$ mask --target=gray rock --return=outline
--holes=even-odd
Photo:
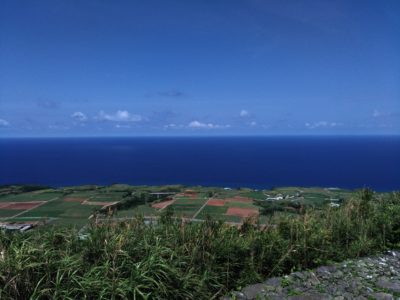
[[[353,294],[346,292],[344,294],[343,292],[343,297],[347,300],[354,300],[356,298]]]
[[[395,299],[400,300],[398,296],[400,293],[400,252],[391,252],[386,255],[377,257],[372,257],[350,260],[340,264],[336,264],[332,266],[323,266],[311,271],[296,272],[286,276],[270,278],[263,283],[251,285],[245,288],[240,292],[233,293],[231,297],[221,298],[225,300],[237,299],[238,300],[260,299],[284,300],[282,299],[301,300],[322,300],[326,299],[341,300],[368,300],[372,299],[383,300]],[[396,294],[398,298],[394,297]]]
[[[396,281],[391,281],[386,278],[380,278],[377,282],[376,284],[378,287],[386,289],[392,292],[400,293],[400,282]]]
[[[289,296],[288,299],[291,300],[327,300],[331,299],[326,295],[317,293],[313,294],[301,295],[292,296]]]
[[[241,292],[247,297],[245,298],[250,300],[253,299],[261,299],[259,298],[263,299],[266,293],[265,289],[265,285],[261,283],[257,284],[256,284],[245,287]]]
[[[291,276],[295,278],[297,278],[301,280],[305,280],[307,278],[307,274],[304,272],[294,272],[296,273],[292,273]]]
[[[394,300],[394,297],[390,294],[385,293],[381,292],[379,293],[374,293],[370,295],[373,299],[380,300]]]
[[[317,274],[318,273],[332,273],[336,271],[338,269],[334,266],[322,266],[316,269]]]
[[[339,278],[343,277],[343,272],[339,270],[338,270],[334,273],[333,274],[334,279],[335,278]]]
[[[264,282],[265,285],[274,286],[281,286],[281,283],[282,279],[278,277],[274,277],[269,279]]]

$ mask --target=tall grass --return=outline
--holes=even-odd
[[[297,216],[274,216],[265,228],[247,221],[240,229],[209,220],[202,223],[185,223],[174,220],[167,215],[163,216],[157,225],[146,225],[140,216],[129,222],[91,223],[86,239],[80,239],[76,229],[59,227],[45,228],[25,234],[14,234],[0,233],[0,299],[195,299],[215,299],[231,290],[250,283],[259,282],[267,277],[283,274],[296,269],[310,268],[317,265],[370,254],[400,245],[400,198],[398,193],[386,199],[378,199],[368,190],[363,190],[359,195],[339,208],[329,208],[319,211],[307,211]]]

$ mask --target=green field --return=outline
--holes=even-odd
[[[47,201],[52,199],[58,197],[62,196],[64,194],[61,192],[54,191],[52,192],[38,193],[32,192],[28,193],[16,194],[4,195],[0,196],[0,202],[19,202],[40,201]]]
[[[89,191],[84,192],[76,191],[75,192],[69,193],[65,195],[65,197],[74,198],[90,198],[95,196],[96,194],[95,192]]]
[[[117,211],[115,216],[118,218],[125,218],[123,217],[131,218],[136,216],[137,215],[150,216],[155,215],[157,214],[157,210],[148,205],[144,204],[142,204],[130,209],[124,210],[119,210]]]
[[[227,207],[212,206],[206,205],[202,211],[201,211],[197,217],[199,219],[204,219],[208,216],[212,218],[212,219],[221,220],[225,220],[225,214],[227,210]]]
[[[25,210],[20,210],[4,209],[0,209],[0,218],[4,218],[11,217],[18,214],[19,213],[23,212]]]
[[[20,217],[54,217],[59,218],[68,217],[66,218],[73,217],[85,218],[89,217],[94,210],[94,206],[87,205],[83,205],[78,202],[66,202],[62,199],[46,203],[34,209],[20,215]]]

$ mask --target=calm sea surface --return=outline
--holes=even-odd
[[[56,186],[87,184],[99,184],[126,183],[136,185],[186,184],[192,185],[265,188],[276,186],[310,186],[356,188],[367,186],[380,191],[400,189],[400,137],[387,136],[385,137],[241,137],[181,138],[101,138],[29,139],[0,139],[0,184],[20,183],[25,184],[40,184]]]

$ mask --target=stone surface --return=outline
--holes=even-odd
[[[355,260],[350,260],[330,266],[322,266],[312,270],[292,273],[283,277],[276,277],[268,279],[262,283],[250,285],[246,287],[240,292],[234,292],[222,299],[226,300],[230,299],[245,300],[277,299],[304,300],[348,300],[352,299],[363,300],[400,300],[400,251],[391,251],[386,254],[374,257],[368,257]]]
[[[400,285],[399,281],[396,281],[390,280],[386,278],[380,278],[377,283],[376,285],[381,288],[386,289],[390,291],[400,293]]]
[[[395,298],[390,294],[386,294],[388,293],[379,292],[381,293],[373,293],[372,292],[371,297],[377,300],[392,300]]]
[[[266,293],[265,290],[265,285],[263,284],[256,284],[245,287],[241,292],[248,298],[246,299],[252,299],[263,298]]]

